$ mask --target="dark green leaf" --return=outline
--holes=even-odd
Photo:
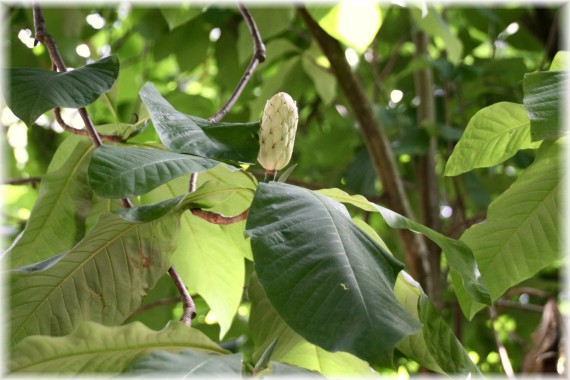
[[[468,295],[475,300],[486,304],[490,304],[490,299],[489,292],[485,283],[479,272],[479,269],[470,248],[463,242],[449,238],[419,223],[415,222],[381,206],[375,204],[358,195],[351,196],[338,189],[325,189],[318,192],[343,203],[349,203],[366,211],[377,212],[381,214],[390,227],[395,228],[403,228],[423,234],[442,248],[443,252],[447,259],[453,272],[458,274],[456,286],[464,287]]]
[[[93,102],[101,95],[110,89],[117,77],[119,70],[119,59],[115,56],[110,56],[92,64],[67,72],[58,72],[40,69],[9,68],[7,75],[10,82],[9,93],[6,100],[8,105],[14,114],[31,127],[36,119],[47,111],[56,107],[71,108],[79,108],[84,107]]]
[[[116,212],[123,219],[132,223],[147,223],[157,219],[167,214],[182,203],[187,194],[183,194],[183,195],[160,202],[152,204],[135,207],[121,209]]]
[[[269,301],[254,272],[250,281],[248,289],[248,296],[252,303],[249,321],[250,330],[254,346],[253,360],[257,362],[262,360],[263,353],[267,351],[269,346],[277,339],[277,343],[270,355],[268,360],[294,365],[332,377],[340,377],[352,375],[367,376],[374,375],[368,363],[346,352],[329,352],[307,341],[289,327],[277,313]]]
[[[550,71],[546,72],[527,73],[524,77],[523,83],[524,93],[524,97],[523,101],[530,120],[531,136],[533,141],[543,140],[549,138],[557,138],[562,132],[562,124],[560,120],[562,99],[567,82],[567,73],[563,71]]]
[[[88,170],[89,185],[99,196],[107,198],[122,198],[136,196],[146,193],[164,183],[188,173],[202,172],[217,166],[219,162],[205,158],[181,154],[155,149],[117,146],[105,144],[99,147],[93,154]]]
[[[129,376],[144,376],[145,378],[152,375],[169,376],[177,375],[186,377],[197,376],[233,376],[237,377],[241,375],[242,359],[241,354],[222,355],[210,353],[211,354],[190,350],[185,350],[177,354],[166,351],[155,351],[134,361],[124,373]]]
[[[153,331],[141,323],[137,322],[122,326],[110,327],[91,322],[86,322],[79,325],[73,333],[63,337],[35,336],[26,338],[15,346],[8,365],[11,374],[59,374],[72,375],[76,374],[121,372],[135,360],[154,350],[166,350],[171,353],[186,349],[199,350],[203,352],[225,353],[225,351],[196,329],[191,329],[179,322],[172,322],[160,331]]]
[[[393,346],[405,336],[416,331],[420,326],[402,307],[396,299],[393,290],[396,277],[403,265],[389,254],[371,238],[353,224],[346,209],[340,204],[314,192],[291,185],[273,182],[259,186],[251,206],[246,226],[246,233],[250,236],[255,262],[256,271],[269,299],[282,318],[298,333],[311,342],[330,351],[346,351],[372,363],[391,365]]]
[[[64,335],[69,333],[81,322],[89,320],[113,325],[122,323],[140,304],[148,289],[152,287],[165,272],[170,264],[170,254],[174,251],[179,222],[179,215],[171,214],[148,224],[132,224],[113,214],[103,214],[98,223],[79,243],[56,262],[49,259],[32,267],[15,270],[10,274],[10,339],[13,344],[30,335]]]
[[[148,83],[140,90],[140,95],[148,110],[157,132],[164,145],[171,151],[233,162],[252,163],[256,161],[259,148],[257,132],[260,126],[260,122],[246,123],[212,123],[204,119],[182,113],[173,108],[160,94],[152,83]]]

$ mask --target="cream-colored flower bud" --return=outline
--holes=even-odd
[[[298,120],[298,113],[295,101],[287,93],[279,92],[266,102],[259,135],[260,149],[258,156],[259,163],[265,168],[266,172],[272,173],[285,167],[289,162],[291,158],[293,149]]]

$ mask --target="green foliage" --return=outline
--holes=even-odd
[[[308,190],[285,184],[260,184],[251,207],[245,231],[250,236],[256,271],[270,301],[285,321],[295,330],[311,342],[331,351],[346,351],[375,364],[389,365],[392,359],[393,346],[403,337],[416,331],[419,326],[396,300],[393,289],[397,274],[404,267],[372,239],[352,223],[345,208],[338,203]],[[309,213],[313,216],[309,219],[304,216]]]
[[[31,69],[15,68],[7,69],[7,75],[10,82],[9,92],[6,97],[9,106],[14,114],[24,121],[30,128],[36,119],[45,112],[56,107],[77,108],[83,107],[95,101],[99,96],[108,91],[116,80],[119,70],[119,61],[117,56],[111,56],[92,64],[67,72],[58,72],[40,69]]]
[[[177,352],[190,349],[196,352],[223,354],[227,352],[197,330],[188,328],[180,322],[171,322],[162,331],[154,331],[138,322],[114,327],[110,327],[91,322],[86,322],[79,325],[71,334],[61,337],[39,336],[33,336],[26,338],[15,346],[8,367],[11,373],[18,374],[46,373],[72,375],[117,372],[121,372],[131,366],[132,362],[156,350],[169,350],[166,352]]]
[[[307,9],[320,26],[342,44],[338,54],[347,59],[387,140],[384,148],[393,156],[399,178],[376,177],[388,163],[372,161],[350,100],[360,88],[348,90],[294,6],[248,7],[265,44],[266,59],[258,65],[222,123],[208,121],[230,98],[250,61],[253,44],[249,28],[237,6],[215,4],[144,7],[44,8],[45,23],[70,71],[54,73],[45,45],[30,47],[34,19],[30,8],[12,7],[6,16],[8,67],[7,108],[0,110],[7,174],[14,179],[32,178],[34,186],[3,185],[6,220],[3,224],[7,284],[9,373],[16,374],[121,374],[139,376],[195,374],[329,376],[417,374],[421,367],[441,374],[475,376],[502,371],[491,326],[503,341],[516,373],[521,371],[541,315],[534,311],[560,292],[561,158],[567,139],[560,122],[561,92],[567,81],[567,52],[555,52],[547,39],[558,11],[552,7],[430,7],[425,9],[345,3]],[[291,166],[276,176],[279,182],[259,183],[265,173],[256,163],[261,112],[268,98],[283,90],[298,102],[299,124]],[[75,129],[85,128],[73,108],[86,107],[98,133],[115,136],[97,149],[86,136],[75,136],[57,128],[50,109],[61,106],[64,120]],[[173,266],[197,304],[191,329],[175,321],[182,313],[180,294],[166,270]],[[391,211],[390,187],[399,182],[417,219]],[[397,229],[411,230],[426,239],[427,257],[408,250]],[[500,317],[492,325],[487,313],[476,313],[493,302]],[[417,54],[422,32],[426,37],[427,54]],[[435,278],[441,294],[425,294]],[[135,206],[122,208],[126,197]]]

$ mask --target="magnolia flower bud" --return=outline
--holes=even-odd
[[[289,162],[291,158],[294,145],[294,141],[297,128],[298,114],[296,103],[287,93],[279,92],[266,102],[262,119],[260,133],[260,150],[258,156],[258,160],[268,173],[272,173],[285,167]]]

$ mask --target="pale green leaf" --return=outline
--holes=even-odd
[[[323,102],[324,106],[329,106],[336,96],[336,79],[332,73],[328,71],[328,69],[322,66],[318,65],[314,57],[309,56],[308,54],[303,54],[302,61],[303,68],[307,74],[313,81],[316,90]]]
[[[62,337],[34,336],[26,338],[17,344],[12,351],[8,366],[10,374],[48,374],[83,375],[91,373],[116,373],[121,372],[125,369],[135,360],[155,350],[166,350],[170,352],[177,352],[188,349],[197,350],[201,352],[221,354],[227,352],[213,342],[198,330],[190,328],[179,322],[171,322],[162,331],[153,331],[139,322],[135,322],[122,326],[110,327],[91,322],[81,323],[71,334]]]
[[[80,323],[87,320],[114,325],[122,323],[140,304],[148,289],[152,288],[170,266],[170,254],[174,250],[178,229],[179,215],[171,214],[151,223],[141,224],[132,224],[113,214],[103,214],[94,228],[74,247],[56,260],[49,260],[11,271],[9,278],[10,310],[10,342],[15,343],[30,335],[64,335],[69,333]]]
[[[470,120],[461,139],[456,146],[445,167],[445,176],[454,176],[477,168],[494,166],[513,156],[521,149],[533,149],[538,147],[540,142],[531,142],[530,121],[523,105],[506,102],[500,102],[480,110]]]
[[[88,138],[76,136],[70,136],[61,144],[40,184],[40,191],[25,228],[7,251],[2,254],[2,258],[9,261],[9,266],[13,268],[41,261],[70,248],[82,238],[86,230],[85,221],[91,207],[91,199],[93,194],[87,183],[87,166],[94,146]]]
[[[244,257],[251,258],[251,249],[248,242],[244,237],[244,222],[227,225],[218,225],[209,223],[188,212],[184,212],[181,220],[180,233],[172,259],[173,264],[188,287],[202,296],[216,315],[220,328],[220,333],[223,337],[230,327],[241,300],[245,272],[244,265]],[[214,169],[198,175],[197,193],[201,192],[202,186],[207,185],[211,190],[204,195],[226,200],[210,209],[226,215],[237,215],[250,206],[256,184],[255,180],[247,173],[240,171],[233,172],[223,166],[219,166]],[[156,202],[184,194],[188,191],[189,178],[181,177],[162,186],[142,197],[144,203]],[[216,194],[216,183],[218,183],[218,190]]]
[[[335,377],[350,376],[373,376],[374,374],[366,362],[346,352],[330,352],[326,350],[308,342],[290,328],[277,313],[272,306],[254,274],[251,279],[248,289],[249,298],[252,302],[249,321],[250,329],[254,343],[255,350],[253,354],[253,361],[257,362],[269,344],[271,344],[278,337],[277,344],[269,358],[270,360],[289,364],[315,371],[327,376]]]
[[[561,183],[563,154],[566,144],[566,139],[560,139],[550,144],[543,143],[533,164],[527,168],[513,184],[489,205],[486,222],[472,226],[460,237],[473,251],[483,277],[488,286],[492,300],[496,299],[511,287],[532,276],[561,257],[561,240],[560,220],[562,220]],[[460,290],[456,290],[464,313],[470,318],[484,306],[473,302]]]
[[[570,59],[569,58],[570,52],[566,51],[558,51],[554,57],[553,59],[549,70],[552,71],[567,71],[569,68],[568,64]]]

